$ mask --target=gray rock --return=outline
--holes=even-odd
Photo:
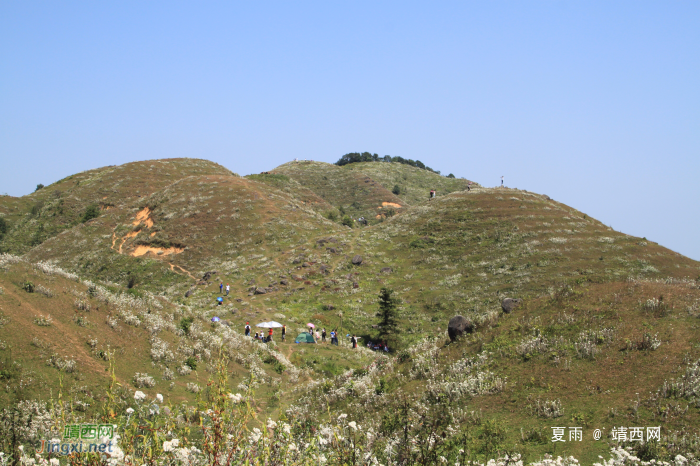
[[[281,285],[286,286],[288,285],[288,281],[285,279],[286,280],[281,280],[280,283]]]
[[[472,333],[475,328],[474,323],[469,320],[461,315],[457,315],[451,319],[448,324],[448,334],[452,342],[459,336],[465,333]]]
[[[390,267],[385,267],[380,270],[381,273],[392,273],[393,271],[394,270]]]
[[[257,287],[259,288],[255,288],[254,292],[256,295],[260,295],[265,294],[269,291],[267,288],[261,287]]]
[[[363,260],[362,256],[358,255],[355,255],[352,259],[352,264],[356,265],[360,265],[363,261]]]
[[[195,288],[191,288],[185,293],[185,297],[190,297],[193,293],[195,290]]]
[[[502,302],[501,304],[503,312],[508,314],[518,307],[522,302],[522,300],[520,299],[505,298]]]

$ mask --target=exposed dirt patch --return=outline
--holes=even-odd
[[[144,221],[149,217],[151,210],[147,207],[145,207],[145,208],[137,213],[135,220],[132,224],[135,226]]]
[[[180,266],[171,263],[167,263],[171,266],[170,267],[173,272],[178,273],[175,269],[177,268],[178,269],[187,275],[194,280],[199,280],[194,276],[187,270]]]
[[[382,206],[378,208],[384,208],[388,207],[397,208],[402,208],[402,206],[396,203],[390,202],[382,202]]]
[[[182,248],[155,248],[151,246],[136,246],[136,248],[133,252],[128,255],[138,257],[148,254],[149,252],[159,256],[173,254],[179,254],[186,249]]]
[[[134,251],[130,253],[131,256],[138,257],[142,256],[148,253],[152,253],[156,255],[163,255],[178,254],[184,251],[184,248],[170,247],[172,248],[161,248],[139,245]]]
[[[150,237],[152,237],[156,235],[156,232],[152,232],[150,235]]]
[[[144,209],[137,213],[135,221],[131,223],[135,226],[140,225],[138,224],[143,223],[148,227],[146,228],[151,228],[154,224],[153,220],[150,217],[151,210],[146,206]]]

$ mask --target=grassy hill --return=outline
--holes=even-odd
[[[393,194],[391,190],[366,174],[361,172],[322,162],[300,161],[284,164],[274,169],[273,173],[285,175],[295,180],[318,195],[343,213],[347,213],[355,218],[363,216],[369,219],[380,218],[390,211],[392,216],[394,212],[401,210],[406,204],[401,198]]]
[[[380,183],[387,189],[393,190],[396,185],[401,193],[397,195],[409,205],[418,204],[428,199],[430,190],[436,190],[438,195],[443,195],[458,191],[466,190],[469,180],[458,178],[448,178],[426,170],[399,163],[365,162],[345,165],[341,168],[351,171],[363,173]],[[477,183],[472,182],[472,186],[477,187]]]
[[[28,377],[35,381],[21,396],[40,397],[56,384],[57,373],[92,395],[106,382],[108,362],[98,356],[107,345],[115,351],[116,377],[125,388],[137,389],[136,372],[154,377],[152,391],[167,392],[173,401],[195,401],[195,385],[203,388],[223,354],[232,391],[254,388],[254,412],[296,424],[298,440],[320,426],[319,413],[346,413],[372,435],[357,440],[382,463],[400,456],[405,464],[434,464],[440,455],[452,461],[485,460],[516,451],[532,462],[546,454],[572,454],[589,464],[609,451],[613,426],[662,426],[663,440],[655,445],[629,443],[642,458],[673,458],[675,454],[696,455],[700,449],[695,433],[700,417],[699,362],[700,264],[649,241],[617,232],[581,212],[536,193],[506,188],[484,188],[474,183],[470,192],[463,190],[466,180],[447,178],[405,165],[385,163],[350,164],[342,167],[315,162],[290,162],[266,174],[240,177],[212,163],[182,160],[176,175],[154,162],[141,162],[162,168],[122,179],[118,167],[108,169],[119,196],[86,223],[76,217],[103,192],[79,194],[69,216],[22,213],[40,194],[4,200],[0,208],[13,227],[3,246],[24,253],[22,257],[3,255],[0,275],[4,372],[9,386],[20,387]],[[352,351],[345,336],[339,345],[298,345],[288,340],[264,345],[241,335],[244,325],[275,319],[287,325],[290,338],[307,329],[307,323],[360,336],[362,348]],[[379,336],[378,295],[382,287],[392,289],[398,305],[398,332],[390,337],[391,353],[377,353],[362,347]],[[372,225],[349,228],[327,218],[340,209],[355,216],[374,214]],[[582,442],[552,443],[552,426],[583,427]],[[447,321],[457,314],[467,318],[471,331],[453,344],[447,336]],[[32,247],[26,238],[40,219],[56,233]],[[56,357],[76,362],[80,375],[56,367]],[[52,297],[23,289],[28,281],[51,290]],[[505,297],[523,300],[510,314],[501,309]],[[83,181],[71,189],[99,190],[103,183]],[[52,314],[52,327],[37,323],[37,315]],[[67,336],[59,342],[47,343],[54,328]],[[232,287],[219,306],[220,282]],[[425,188],[438,190],[438,198],[428,202]],[[15,388],[1,398],[5,404],[17,398]],[[591,439],[595,428],[606,432],[602,440]],[[390,192],[396,183],[401,188],[398,197]],[[187,373],[188,361],[199,369]]]

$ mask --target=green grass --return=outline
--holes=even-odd
[[[400,412],[402,402],[426,404],[432,411],[461,405],[467,412],[455,425],[479,455],[488,456],[513,447],[533,460],[546,453],[571,453],[588,463],[608,449],[607,442],[558,445],[549,442],[552,426],[582,424],[586,428],[661,424],[667,433],[690,429],[700,420],[695,400],[654,397],[665,381],[675,380],[698,358],[699,264],[656,244],[615,231],[575,209],[528,191],[472,186],[470,193],[463,190],[466,180],[447,178],[405,165],[382,163],[353,164],[342,167],[314,162],[288,163],[267,174],[239,177],[220,166],[204,161],[145,162],[84,172],[21,198],[1,198],[0,209],[12,227],[1,245],[33,262],[49,261],[126,299],[138,298],[140,326],[128,325],[130,317],[117,302],[107,304],[88,293],[89,283],[44,273],[26,263],[6,264],[0,275],[0,310],[11,320],[0,329],[2,378],[37,380],[22,396],[35,397],[57,389],[57,369],[46,364],[52,354],[75,358],[81,375],[65,374],[65,386],[96,393],[104,383],[108,363],[98,355],[107,346],[114,350],[118,379],[132,389],[134,372],[149,373],[157,382],[152,391],[167,391],[175,399],[194,400],[187,383],[204,384],[219,338],[229,339],[233,391],[252,371],[262,375],[256,391],[262,411],[276,417],[290,407],[308,403],[394,426],[383,414]],[[391,288],[399,300],[399,330],[389,356],[342,346],[296,344],[275,339],[274,354],[262,346],[238,340],[246,322],[276,320],[286,324],[291,339],[309,323],[362,337],[361,344],[377,337],[377,300],[381,287]],[[464,360],[487,356],[476,370],[497,386],[492,392],[451,394],[448,402],[430,392],[437,382],[467,383]],[[446,344],[447,320],[459,313],[476,323],[476,331],[456,344]],[[341,207],[347,214],[373,216],[369,227],[348,228],[341,225]],[[562,417],[548,419],[537,413],[537,403],[558,401],[564,409]],[[153,360],[154,336],[165,343],[174,353],[173,361]],[[104,200],[101,216],[83,223],[79,221],[88,205]],[[503,297],[522,298],[525,303],[508,316],[500,311]],[[27,280],[54,290],[53,298],[21,290]],[[146,327],[150,312],[161,316],[163,329],[152,334]],[[395,216],[375,218],[383,202],[398,203]],[[37,326],[32,320],[40,313],[51,313],[55,327]],[[220,280],[232,287],[222,306],[216,305]],[[189,359],[199,372],[179,376],[177,371]],[[77,300],[92,305],[90,313],[78,314]],[[654,337],[662,343],[655,350],[643,349]],[[438,189],[438,198],[428,202],[425,190]],[[66,339],[51,339],[50,332],[59,327]],[[172,392],[164,377],[168,370],[174,375]],[[350,262],[356,254],[364,258],[360,266]],[[87,345],[92,336],[100,342],[97,349]],[[115,315],[119,332],[106,322]],[[50,193],[58,189],[65,193],[51,201]],[[208,282],[200,282],[205,272],[214,272]],[[135,257],[142,247],[158,248]],[[401,188],[399,196],[390,193],[394,184]],[[226,323],[212,324],[214,315]]]

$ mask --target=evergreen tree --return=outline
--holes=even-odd
[[[378,326],[381,339],[386,339],[396,334],[398,330],[398,307],[397,309],[398,300],[392,296],[393,291],[386,288],[381,288],[379,298],[380,322]]]

